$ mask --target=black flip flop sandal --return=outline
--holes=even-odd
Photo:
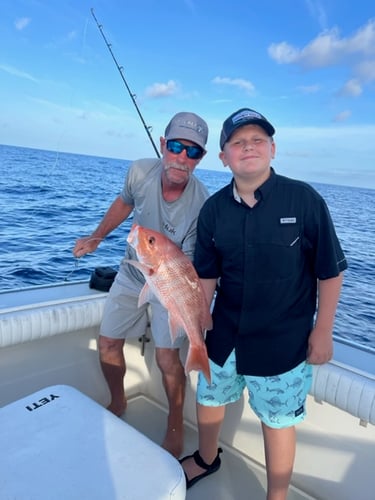
[[[198,450],[193,453],[195,454],[186,456],[179,460],[180,464],[181,464],[186,460],[190,458],[194,458],[195,463],[202,468],[206,471],[202,473],[189,480],[185,472],[186,484],[186,489],[188,489],[198,482],[200,480],[215,472],[220,468],[221,464],[221,460],[219,455],[224,451],[220,448],[218,448],[218,453],[214,460],[210,465],[203,461],[202,457],[200,455]]]

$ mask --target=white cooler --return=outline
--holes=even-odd
[[[0,500],[148,500],[185,499],[186,491],[184,474],[179,462],[170,454],[132,427],[74,388],[62,384],[46,388],[0,409]]]

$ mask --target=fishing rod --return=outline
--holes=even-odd
[[[151,131],[152,127],[147,126],[143,117],[136,102],[136,95],[132,93],[125,78],[124,73],[124,68],[119,65],[113,52],[111,44],[108,42],[106,37],[103,31],[103,27],[98,21],[94,13],[94,9],[91,7],[91,13],[102,36],[108,49],[117,68],[119,72],[125,86],[135,107],[138,114],[144,127],[153,147],[158,158],[160,158],[160,154],[154,142],[150,131]]]

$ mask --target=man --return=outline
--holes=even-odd
[[[205,154],[208,131],[207,123],[194,113],[182,112],[175,115],[166,127],[165,136],[160,138],[161,159],[143,159],[133,162],[128,171],[122,192],[113,202],[98,227],[90,236],[79,239],[72,251],[77,258],[95,250],[101,241],[133,212],[134,222],[165,234],[173,241],[192,259],[196,236],[196,222],[201,207],[208,196],[206,188],[192,173]],[[101,366],[111,394],[111,402],[108,409],[118,416],[124,412],[127,404],[123,381],[126,370],[126,366],[123,349],[126,338],[138,337],[145,332],[147,324],[147,304],[138,309],[138,297],[144,284],[144,279],[141,273],[129,264],[122,262],[118,273],[109,293],[104,310],[99,339],[99,350]],[[178,352],[184,338],[180,338],[172,345],[169,332],[167,312],[156,299],[149,299],[152,310],[151,328],[156,348],[156,361],[162,375],[163,385],[168,399],[169,411],[166,434],[162,446],[177,458],[181,454],[183,447],[183,408],[185,392],[185,376]],[[128,244],[124,259],[136,259],[135,251]]]
[[[212,301],[216,289],[217,294],[213,311],[213,329],[207,333],[206,341],[211,371],[211,385],[199,374],[197,394],[197,408],[199,435],[199,450],[181,460],[186,474],[188,489],[201,479],[217,471],[221,464],[218,442],[226,405],[239,399],[247,386],[249,394],[249,404],[261,421],[267,473],[267,500],[286,500],[294,463],[296,440],[294,427],[306,417],[305,401],[311,384],[312,364],[321,364],[331,360],[333,347],[332,330],[344,272],[347,265],[326,204],[321,196],[308,184],[276,174],[271,165],[276,149],[273,137],[275,130],[265,117],[256,111],[245,108],[233,113],[224,121],[220,139],[220,158],[224,166],[229,166],[233,175],[231,183],[213,195],[205,203],[199,215],[194,263],[203,285],[208,303]]]

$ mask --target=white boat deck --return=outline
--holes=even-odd
[[[186,500],[193,500],[212,499],[219,500],[265,500],[266,480],[264,467],[258,464],[245,455],[238,452],[220,442],[224,452],[221,456],[222,464],[219,471],[203,479],[187,491]],[[129,400],[126,412],[122,418],[126,422],[144,434],[157,444],[161,444],[163,438],[166,421],[166,409],[143,395],[133,397]],[[193,453],[197,448],[198,437],[196,428],[186,423],[185,428],[185,446],[184,455]],[[310,496],[291,486],[289,493],[288,500],[314,500],[318,498]]]

